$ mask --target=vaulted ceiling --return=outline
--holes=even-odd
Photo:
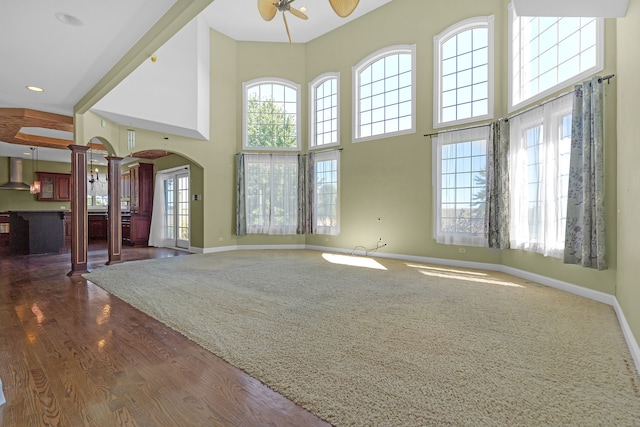
[[[9,155],[9,143],[41,147],[41,159],[45,159],[48,148],[66,148],[73,140],[73,110],[97,84],[107,81],[106,86],[123,78],[158,47],[147,43],[146,37],[153,33],[155,39],[169,39],[179,28],[174,29],[172,34],[165,34],[167,23],[191,13],[189,20],[200,12],[210,27],[237,40],[252,41],[287,42],[287,35],[282,20],[265,21],[259,14],[256,0],[113,0],[106,2],[91,2],[79,0],[1,0],[0,5],[0,57],[4,59],[0,71],[0,157]],[[304,21],[290,15],[288,21],[293,42],[304,43],[354,19],[390,1],[386,0],[362,0],[352,15],[345,19],[340,18],[331,10],[328,0],[296,0],[294,7],[306,6],[309,19]],[[119,61],[129,60],[134,64],[113,76],[108,75]],[[28,85],[43,88],[42,92],[27,90]],[[23,149],[10,151],[25,158]]]

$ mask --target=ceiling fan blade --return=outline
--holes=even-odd
[[[258,0],[258,9],[261,16],[264,20],[268,21],[272,20],[277,12],[277,8],[273,1],[274,0]]]
[[[286,14],[284,13],[282,13],[283,18],[285,26],[289,41],[290,45],[292,43],[289,29],[288,24],[286,18]]]
[[[289,10],[293,15],[301,19],[305,20],[309,19],[307,15],[292,7],[290,7]]]
[[[331,6],[337,15],[343,18],[347,17],[354,11],[358,4],[360,0],[329,0]]]

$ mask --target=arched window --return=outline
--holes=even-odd
[[[415,132],[415,45],[391,46],[374,53],[363,60],[353,68],[354,95],[353,124],[353,138],[354,142]]]
[[[604,69],[604,22],[603,18],[557,17],[518,17],[510,3],[509,8],[509,57],[509,110],[513,111],[584,79]]]
[[[471,18],[453,25],[434,37],[435,68],[434,73],[434,128],[448,126],[493,118],[493,16]]]
[[[262,78],[243,83],[243,149],[252,149],[300,150],[300,85],[283,79],[273,78]]]
[[[340,84],[339,73],[326,73],[313,80],[309,85],[309,148],[315,148],[339,145],[340,141],[339,118],[340,105],[339,88]]]

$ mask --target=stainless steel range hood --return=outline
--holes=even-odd
[[[30,186],[24,183],[22,178],[23,170],[22,159],[11,157],[10,160],[10,181],[0,186],[0,190],[30,190]]]

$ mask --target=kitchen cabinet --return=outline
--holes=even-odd
[[[70,245],[71,240],[72,232],[71,213],[67,211],[64,215],[64,232],[65,244],[69,243]]]
[[[130,245],[137,246],[148,246],[151,218],[153,207],[153,164],[147,163],[140,163],[130,167],[128,174],[130,203],[130,212],[125,218],[124,214],[122,220],[123,228],[122,233],[124,242]]]
[[[41,190],[38,194],[38,201],[71,201],[71,175],[69,174],[44,172],[37,172],[37,177],[41,184]]]
[[[64,211],[10,211],[9,216],[10,235],[9,242],[9,253],[14,254],[22,254],[26,255],[35,254],[60,253],[64,247]]]
[[[107,240],[107,232],[108,226],[107,215],[102,213],[96,214],[88,214],[88,236],[89,240]]]
[[[121,207],[128,210],[130,207],[131,183],[130,177],[131,175],[129,171],[125,173],[121,174],[121,179],[120,183],[121,187]]]
[[[8,252],[9,242],[10,237],[9,232],[10,232],[9,219],[9,213],[2,213],[0,216],[0,253],[4,253]]]

